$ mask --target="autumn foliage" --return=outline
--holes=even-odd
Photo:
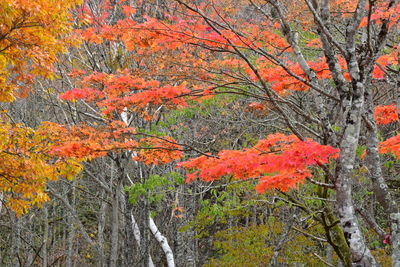
[[[400,262],[400,214],[396,184],[390,177],[399,162],[383,162],[391,157],[400,158],[400,137],[397,133],[400,99],[390,99],[399,90],[399,40],[400,2],[393,0],[195,0],[57,0],[0,0],[0,102],[2,110],[0,114],[0,200],[6,204],[2,212],[14,211],[19,217],[35,206],[39,207],[54,195],[64,209],[54,209],[49,203],[43,213],[45,234],[33,260],[30,252],[24,265],[42,260],[44,266],[57,258],[46,254],[59,246],[47,242],[63,228],[63,246],[69,251],[56,259],[90,265],[162,265],[175,266],[174,257],[180,257],[179,266],[190,257],[195,265],[202,265],[203,236],[217,232],[228,227],[236,231],[222,233],[239,237],[237,245],[248,239],[251,245],[234,248],[260,248],[261,262],[272,266],[292,263],[283,261],[286,246],[301,237],[316,245],[313,249],[296,244],[301,252],[313,253],[313,261],[334,266],[340,261],[346,266],[376,266],[373,253],[392,250],[394,265]],[[176,254],[165,249],[169,242],[157,239],[162,232],[172,236],[182,227],[191,230],[174,239]],[[168,231],[152,229],[157,216],[169,213]],[[264,229],[266,241],[254,245],[245,235],[257,236],[257,230]],[[232,259],[218,248],[209,255],[218,257],[222,265]],[[166,255],[156,254],[149,237],[153,233]],[[64,212],[60,229],[48,217]],[[195,227],[209,221],[212,233]],[[199,239],[182,249],[184,238]],[[83,261],[74,258],[76,252],[89,254]],[[19,243],[10,249],[19,256],[22,249]],[[29,241],[35,251],[38,242],[32,234]],[[181,252],[192,250],[195,256],[182,257]],[[137,242],[137,256],[130,250],[133,242]],[[238,258],[226,266],[236,266],[242,254],[238,253]],[[30,113],[30,105],[44,109]],[[233,247],[234,237],[222,245]],[[37,222],[28,218],[20,225]],[[90,203],[90,207],[81,208],[80,203]],[[251,231],[240,231],[253,224]],[[12,233],[10,240],[21,239]]]
[[[59,177],[73,179],[80,172],[81,168],[80,162],[71,157],[67,158],[55,158],[52,153],[52,148],[56,141],[57,137],[54,133],[54,125],[50,123],[45,123],[35,131],[28,127],[21,125],[13,125],[9,123],[3,123],[0,129],[0,187],[5,194],[5,198],[7,205],[19,215],[25,213],[27,209],[36,204],[40,206],[50,198],[45,191],[47,181],[56,181]],[[3,118],[4,114],[0,114]]]
[[[57,141],[53,143],[50,153],[51,155],[67,159],[71,158],[80,161],[93,159],[106,156],[110,152],[135,151],[133,159],[137,161],[141,161],[147,164],[165,164],[181,158],[182,154],[182,148],[172,137],[147,137],[138,139],[135,137],[143,135],[136,132],[136,128],[127,127],[125,123],[121,121],[111,121],[108,125],[95,128],[87,125],[78,125],[67,128],[53,123],[53,136],[57,136]]]
[[[189,160],[179,165],[193,172],[187,175],[187,181],[191,181],[198,177],[205,181],[211,181],[219,179],[224,176],[236,179],[260,179],[259,183],[256,188],[258,192],[263,193],[267,190],[276,188],[284,191],[296,187],[299,183],[303,183],[305,179],[312,176],[312,171],[309,167],[322,165],[328,163],[329,159],[337,158],[339,150],[328,146],[321,145],[310,139],[302,141],[293,135],[278,134],[270,135],[265,139],[259,141],[254,147],[239,151],[231,150],[220,151],[216,157],[204,156]]]
[[[378,106],[376,107],[374,112],[375,118],[377,124],[381,124],[383,125],[388,124],[393,122],[398,121],[398,110],[396,106],[394,105],[387,105],[383,106]]]
[[[379,149],[380,153],[388,153],[393,155],[398,158],[400,158],[400,135],[396,135],[396,136],[390,138],[380,143]]]
[[[161,164],[179,160],[182,156],[182,147],[171,137],[141,136],[135,127],[121,121],[121,114],[140,117],[149,122],[156,120],[160,109],[179,109],[187,106],[194,100],[230,90],[248,93],[242,84],[243,80],[262,89],[258,94],[250,92],[260,99],[266,98],[265,89],[258,83],[265,83],[279,97],[309,90],[312,85],[302,66],[292,59],[293,48],[282,30],[286,26],[278,19],[260,21],[242,18],[235,7],[235,1],[217,1],[211,5],[206,2],[193,6],[184,2],[171,4],[181,15],[163,13],[164,20],[145,15],[141,20],[135,20],[136,8],[129,5],[129,1],[118,1],[120,19],[111,23],[110,18],[114,8],[110,2],[100,1],[99,12],[93,12],[85,1],[76,11],[79,28],[74,33],[89,45],[114,45],[124,48],[117,51],[117,56],[126,57],[124,64],[107,71],[85,69],[80,66],[71,70],[69,76],[75,88],[61,94],[60,99],[67,103],[84,102],[100,114],[100,122],[95,124],[78,123],[74,126],[51,125],[52,135],[47,147],[42,147],[43,155],[75,161],[88,160],[104,156],[111,152],[135,151],[134,159],[149,164]],[[69,9],[79,1],[59,1],[55,6],[46,0],[25,1],[4,1],[0,6],[0,10],[7,14],[0,27],[1,32],[6,34],[0,40],[1,48],[7,53],[0,53],[0,101],[12,101],[18,90],[28,90],[34,76],[52,77],[53,64],[58,53],[65,51],[67,44],[78,44],[72,37]],[[310,139],[302,141],[293,135],[276,134],[259,141],[256,146],[242,150],[224,150],[212,157],[202,156],[185,162],[180,165],[194,172],[188,176],[189,181],[198,176],[205,181],[215,180],[223,176],[231,176],[236,179],[260,178],[257,189],[260,193],[271,188],[288,190],[312,176],[312,167],[327,164],[330,159],[338,158],[338,150],[330,146],[321,145]],[[319,80],[330,80],[333,76],[324,57],[311,57],[306,62]],[[384,79],[385,68],[394,64],[396,54],[393,50],[380,56],[372,73],[374,80]],[[390,16],[398,17],[399,5],[387,11],[384,1],[378,1],[370,20],[379,24]],[[313,22],[303,13],[308,8],[303,1],[296,1],[296,5],[290,5],[289,18],[297,18],[306,31]],[[395,106],[378,106],[375,111],[375,117],[378,124],[386,124],[398,119]],[[332,2],[332,9],[344,18],[355,9],[354,1],[343,1]],[[212,23],[199,16],[204,10],[204,16],[219,18],[226,24],[235,24],[238,28],[231,28]],[[346,60],[338,55],[338,64],[346,80],[350,80]],[[265,111],[270,108],[260,102],[251,102],[248,107],[255,112]],[[6,120],[2,126],[5,135],[22,130],[21,126],[14,128]],[[320,48],[321,40],[312,35],[305,42],[308,47]],[[257,56],[248,62],[239,56],[249,52],[258,51]],[[8,151],[15,142],[25,143],[23,139],[5,144],[4,151]],[[27,150],[10,152],[27,157]],[[359,27],[365,27],[366,17]],[[27,129],[26,137],[34,133]],[[219,7],[226,12],[218,13]]]
[[[64,0],[55,2],[44,0],[5,0],[0,2],[0,101],[5,102],[9,102],[14,100],[16,96],[26,96],[32,85],[34,78],[38,76],[49,78],[54,77],[54,71],[53,64],[57,59],[58,53],[66,51],[66,47],[76,43],[72,34],[72,30],[70,9],[75,7],[81,1],[77,0],[68,1]]]
[[[60,99],[73,102],[79,100],[83,100],[89,103],[94,102],[105,116],[111,117],[114,111],[121,113],[125,107],[128,111],[137,112],[142,115],[146,106],[155,106],[163,104],[169,107],[179,107],[187,105],[184,99],[180,97],[190,91],[185,87],[185,83],[175,86],[168,85],[162,86],[159,81],[153,80],[146,81],[137,74],[130,74],[127,69],[116,74],[110,74],[95,72],[89,75],[83,76],[80,82],[81,87],[75,88],[60,95]]]

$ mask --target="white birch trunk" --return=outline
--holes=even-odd
[[[139,227],[131,211],[131,216],[132,226],[134,237],[139,247],[140,247],[141,239],[141,235]],[[149,255],[149,267],[154,267],[154,264],[151,255]]]
[[[167,261],[167,266],[170,267],[175,267],[174,258],[174,256],[171,248],[168,243],[167,238],[161,234],[153,220],[150,215],[149,217],[149,227],[156,240],[158,241],[165,254]]]
[[[167,264],[168,267],[175,267],[174,257],[173,252],[170,246],[169,245],[166,237],[162,235],[151,216],[149,216],[149,221],[148,226],[155,238],[159,243],[166,256]],[[140,232],[139,228],[136,222],[132,213],[131,212],[131,217],[133,230],[135,238],[139,245],[140,246],[141,235]],[[120,115],[123,122],[124,122],[128,127],[130,123],[128,117],[127,108],[125,107],[123,111]],[[151,267],[155,266],[154,265],[150,253],[149,256],[149,260],[148,265]],[[157,110],[158,111],[161,107]]]

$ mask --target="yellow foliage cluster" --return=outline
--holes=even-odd
[[[44,124],[35,131],[31,128],[20,125],[13,125],[0,116],[0,188],[5,194],[5,199],[8,206],[18,215],[25,213],[27,209],[35,204],[39,206],[49,199],[45,191],[47,180],[56,180],[60,177],[71,179],[80,172],[81,168],[79,161],[72,159],[55,159],[50,153],[55,138],[49,130],[49,125]]]
[[[52,77],[53,68],[52,64],[56,61],[58,53],[65,51],[66,46],[73,43],[72,26],[69,10],[80,2],[80,0],[2,0],[0,3],[0,102],[11,102],[19,95],[25,96],[35,76],[40,76],[50,78]]]

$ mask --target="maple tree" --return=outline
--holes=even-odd
[[[281,117],[287,126],[300,140],[304,140],[303,130],[319,138],[324,142],[340,149],[335,174],[326,174],[333,177],[333,186],[336,190],[339,216],[342,223],[343,231],[349,245],[350,258],[342,258],[346,265],[353,261],[361,261],[365,266],[376,265],[374,258],[364,242],[354,208],[351,185],[351,174],[354,166],[363,115],[367,122],[367,163],[370,169],[379,170],[370,174],[376,194],[383,197],[378,200],[392,215],[392,225],[398,225],[397,216],[398,210],[384,184],[379,161],[377,135],[378,130],[373,117],[373,109],[374,105],[370,85],[386,77],[385,69],[395,64],[396,44],[392,45],[382,54],[389,33],[397,27],[397,21],[399,5],[394,1],[357,1],[334,1],[331,6],[326,0],[321,2],[301,1],[296,2],[296,11],[292,12],[285,1],[267,1],[271,9],[266,9],[257,2],[250,2],[248,6],[258,10],[265,20],[260,26],[255,26],[256,21],[242,20],[238,23],[234,1],[194,4],[183,1],[177,1],[185,11],[183,16],[171,23],[165,22],[161,23],[149,18],[144,24],[135,26],[134,33],[142,28],[154,35],[139,45],[157,50],[174,49],[193,44],[197,47],[202,47],[211,56],[195,65],[202,70],[207,70],[200,77],[202,84],[192,80],[192,87],[197,88],[209,83],[213,86],[199,93],[204,95],[233,92],[268,101]],[[242,152],[225,151],[218,155],[222,160],[202,157],[182,164],[188,168],[201,169],[194,173],[207,180],[213,180],[225,175],[232,175],[238,178],[248,178],[248,174],[242,169],[243,165],[226,160],[242,156]],[[315,105],[310,107],[317,116],[305,113],[297,106],[285,100],[294,91],[306,92],[313,90]],[[295,26],[307,31],[312,27],[317,28],[317,35],[313,35],[311,46],[319,46],[319,57],[304,55]],[[303,124],[300,130],[288,109],[307,120],[318,124],[320,134],[316,134],[313,128]],[[397,226],[393,226],[393,260],[395,265],[398,261],[399,248]],[[291,25],[297,13],[306,11],[311,14],[314,21],[300,20],[296,26]],[[346,20],[345,33],[331,27],[331,21],[337,21]],[[283,179],[274,187],[287,189],[288,180]],[[336,117],[332,119],[328,114],[328,109],[335,107]],[[272,169],[272,173],[286,170],[282,164],[282,169]],[[366,33],[361,37],[355,34],[358,30]],[[378,33],[371,38],[371,27]],[[260,152],[255,162],[264,158]],[[276,177],[273,175],[269,178],[272,184]],[[333,87],[328,85],[330,78],[334,83]],[[268,183],[268,177],[264,177],[263,184]],[[173,46],[164,45],[167,39]],[[173,31],[176,42],[171,41]],[[221,57],[212,57],[218,53]],[[244,176],[238,175],[243,170]],[[364,52],[355,53],[357,49]],[[296,182],[289,184],[295,186]]]
[[[60,177],[72,179],[80,172],[81,166],[78,161],[71,158],[54,160],[51,153],[51,150],[57,136],[52,133],[50,136],[47,132],[54,127],[46,122],[35,131],[30,128],[23,125],[13,125],[9,124],[3,124],[0,133],[1,142],[0,145],[0,158],[2,163],[0,167],[0,186],[2,191],[6,193],[5,201],[9,207],[19,215],[27,212],[27,209],[36,204],[41,205],[50,199],[45,191],[47,181],[52,181],[56,180]]]
[[[297,1],[295,10],[284,1],[268,1],[268,8],[264,10],[260,3],[251,1],[245,5],[259,12],[260,16],[253,19],[240,17],[240,9],[236,9],[236,1],[223,1],[197,4],[177,1],[170,4],[177,10],[179,15],[165,13],[166,19],[161,20],[148,16],[144,17],[144,22],[137,22],[133,19],[136,9],[122,3],[122,12],[126,17],[112,24],[94,23],[81,31],[83,38],[94,45],[100,45],[104,42],[123,44],[130,56],[130,60],[137,59],[138,67],[133,70],[117,71],[113,74],[95,72],[82,78],[82,87],[65,93],[60,98],[70,101],[81,99],[88,103],[94,103],[101,109],[100,114],[115,119],[124,114],[138,114],[148,121],[157,120],[157,112],[162,105],[168,108],[180,108],[187,105],[188,101],[199,100],[221,93],[235,93],[269,103],[265,106],[257,102],[248,106],[256,110],[271,109],[279,115],[283,122],[297,138],[289,136],[287,146],[276,142],[277,150],[258,151],[258,147],[241,151],[221,151],[213,159],[205,156],[182,163],[185,168],[197,170],[189,176],[189,180],[198,175],[205,180],[214,180],[226,175],[239,179],[262,177],[258,189],[262,192],[269,188],[277,188],[285,191],[311,176],[310,167],[317,165],[324,168],[326,175],[334,184],[320,183],[321,187],[335,188],[340,218],[351,256],[341,256],[346,265],[360,258],[364,265],[375,264],[374,258],[364,243],[354,209],[351,187],[351,173],[354,168],[362,116],[367,120],[367,156],[366,161],[370,168],[379,169],[377,134],[377,127],[374,120],[372,94],[368,85],[386,78],[386,70],[396,63],[396,46],[392,45],[382,54],[389,33],[396,28],[399,5],[393,1],[376,1],[368,3],[364,1],[335,1],[330,5],[326,2]],[[306,106],[311,112],[304,112],[302,108],[289,100],[296,92],[312,95],[314,104]],[[390,209],[390,213],[397,214],[396,208],[387,192],[379,191],[382,186],[375,186],[376,194],[389,196],[380,200],[382,205]],[[331,21],[347,21],[348,25],[344,34],[339,30],[331,28]],[[109,17],[111,8],[105,3],[104,8],[109,11],[96,18],[94,13],[88,15],[88,20],[97,21]],[[335,174],[324,166],[330,158],[337,158]],[[300,19],[295,26],[291,24],[299,14],[309,13],[313,19]],[[397,263],[398,245],[397,234],[393,241],[394,248],[393,259]],[[317,50],[312,56],[305,54],[302,43]],[[372,172],[372,181],[382,183],[381,174]],[[389,118],[378,108],[376,112],[377,123],[381,123],[380,117]],[[157,163],[148,155],[135,157],[150,163]],[[367,36],[358,44],[357,30],[365,32]],[[319,139],[323,146],[308,139],[304,135],[311,135]],[[294,115],[302,117],[306,123],[302,124],[293,119]],[[302,28],[308,35],[299,36],[296,27]],[[332,118],[327,111],[333,108],[337,115]],[[158,74],[167,77],[160,85]],[[354,53],[357,47],[366,53]],[[378,33],[372,38],[371,27]],[[178,159],[180,155],[165,158]],[[80,151],[89,150],[83,145]],[[363,116],[363,109],[368,110]]]

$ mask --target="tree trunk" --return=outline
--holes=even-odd
[[[338,211],[343,231],[350,248],[352,260],[354,266],[376,266],[376,263],[369,249],[366,245],[362,235],[357,217],[356,217],[354,205],[352,197],[352,176],[359,136],[361,120],[361,111],[363,107],[363,89],[361,95],[358,95],[358,98],[353,99],[353,104],[348,114],[347,119],[348,122],[340,146],[340,157],[337,169],[337,177],[335,182],[335,186],[337,191],[337,199]],[[361,87],[362,83],[357,85]]]
[[[141,236],[140,229],[135,219],[132,210],[131,212],[131,218],[132,228],[134,236],[134,237],[141,251],[143,250],[140,248],[141,244]],[[149,262],[148,267],[154,267],[154,264],[151,255],[149,255],[148,262]]]
[[[149,217],[149,228],[157,241],[158,241],[165,254],[167,262],[167,266],[170,267],[175,267],[174,257],[173,252],[171,248],[168,243],[167,238],[161,234],[153,220],[150,215]]]
[[[347,94],[347,98],[350,100],[349,105],[345,106],[345,111],[347,114],[343,132],[342,140],[340,143],[340,157],[338,162],[335,185],[337,192],[337,198],[338,212],[345,237],[349,245],[350,249],[353,266],[377,266],[376,262],[369,249],[366,245],[356,215],[352,195],[352,176],[354,168],[355,159],[359,138],[361,123],[362,112],[364,107],[364,85],[361,81],[360,72],[356,58],[353,51],[354,47],[350,46],[348,50],[350,57],[347,61],[352,82],[352,90]]]
[[[105,253],[104,248],[104,242],[105,244],[104,237],[104,231],[106,219],[106,213],[107,203],[102,200],[106,198],[106,194],[105,190],[103,190],[101,196],[101,202],[100,209],[98,213],[98,242],[99,250],[101,254],[98,262],[98,266],[102,267],[106,267]]]
[[[119,194],[118,192],[120,189],[119,181],[118,184],[115,186],[115,190],[113,196],[112,202],[112,206],[111,231],[111,245],[110,258],[110,262],[109,266],[112,267],[116,267],[117,265],[118,260],[119,256]]]
[[[43,209],[44,217],[44,231],[43,238],[42,259],[43,257],[42,265],[43,267],[47,267],[48,265],[48,254],[47,249],[48,245],[49,233],[49,227],[48,214],[48,210],[47,205],[44,205]]]
[[[74,259],[73,261],[74,254],[74,250],[75,230],[75,221],[73,217],[76,211],[75,210],[76,199],[75,192],[76,183],[76,179],[75,178],[72,182],[71,195],[71,210],[68,212],[69,216],[67,222],[68,220],[69,225],[68,242],[68,246],[66,264],[67,267],[73,267],[74,265]]]
[[[384,210],[389,216],[391,230],[390,239],[393,247],[392,250],[392,264],[397,267],[400,266],[400,212],[397,204],[393,197],[383,176],[378,148],[379,143],[378,136],[378,129],[374,118],[373,107],[373,100],[371,94],[367,94],[366,105],[367,103],[367,129],[366,140],[367,152],[366,161],[373,186],[373,190],[377,199]]]

